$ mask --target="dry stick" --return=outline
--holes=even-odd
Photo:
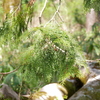
[[[51,44],[53,48],[58,50],[62,52],[62,53],[66,53],[67,52],[54,44],[53,43],[51,40],[45,39],[46,42],[49,46]],[[47,47],[42,48],[45,49]]]
[[[100,61],[100,59],[95,59],[97,60],[85,60],[88,62]]]
[[[56,19],[54,18],[55,23],[59,26],[60,26]]]
[[[43,8],[40,13],[39,18],[39,22],[41,25],[42,21],[41,18],[44,11],[46,7],[48,0],[45,0],[45,2]]]
[[[60,13],[58,11],[59,18],[60,18],[63,23],[64,21]]]
[[[58,13],[57,13],[62,22],[64,22],[64,21],[60,13],[59,14],[59,10]],[[57,9],[54,3],[53,4],[54,7],[57,11]],[[61,1],[60,0],[60,2],[61,2]]]
[[[20,67],[19,67],[14,70],[9,72],[1,73],[0,74],[3,75],[9,74],[14,72],[18,70]]]
[[[55,17],[56,15],[59,11],[61,3],[61,0],[59,0],[59,5],[56,11],[52,17],[44,26],[45,28],[46,26],[46,25],[50,23]]]

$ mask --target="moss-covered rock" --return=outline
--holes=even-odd
[[[99,100],[100,96],[100,63],[98,62],[93,62],[95,61],[91,62],[92,61],[88,62],[89,68],[90,74],[89,72],[89,77],[87,78],[89,78],[85,85],[77,92],[70,98],[67,100]]]

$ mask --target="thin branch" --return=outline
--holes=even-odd
[[[60,26],[56,19],[54,19],[56,24],[59,26]]]
[[[46,25],[50,23],[55,17],[56,15],[59,11],[61,3],[61,0],[59,0],[59,5],[56,11],[52,17],[44,26],[45,28],[46,26]]]
[[[39,18],[39,22],[41,25],[42,22],[41,17],[42,19],[42,15],[46,7],[48,0],[45,0],[45,2],[43,8],[40,13]]]
[[[66,51],[55,45],[51,40],[45,39],[45,40],[47,44],[47,45],[46,45],[42,48],[45,49],[49,46],[48,45],[50,45],[56,50],[54,51],[58,51],[58,50],[62,52],[62,53],[66,53]]]
[[[60,13],[58,11],[58,15],[62,22],[64,22],[64,21]]]
[[[0,74],[3,75],[9,74],[14,72],[18,70],[20,67],[19,67],[14,70],[9,72],[1,73]]]
[[[57,12],[59,13],[57,13],[62,22],[64,22],[64,21],[59,11]],[[56,10],[58,9],[56,7],[53,1],[53,5]],[[60,2],[61,2],[61,1],[60,0]]]
[[[95,59],[97,60],[85,60],[88,62],[95,62],[100,61],[100,59]]]

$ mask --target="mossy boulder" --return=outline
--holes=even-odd
[[[71,97],[67,100],[99,100],[100,96],[100,63],[96,61],[89,61],[88,63],[89,69],[89,73],[90,71],[88,78],[88,80],[84,86]]]

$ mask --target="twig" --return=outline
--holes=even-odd
[[[18,70],[20,67],[19,67],[14,70],[9,72],[1,73],[0,74],[3,75],[9,74],[14,72]]]
[[[62,22],[64,22],[64,21],[60,13],[58,11],[58,15]]]
[[[85,60],[88,62],[93,62],[100,61],[100,59],[95,59],[97,60]]]
[[[42,48],[45,49],[49,46],[48,45],[50,45],[56,50],[54,51],[58,51],[58,50],[62,52],[62,53],[66,53],[67,52],[54,44],[53,43],[51,40],[45,39],[45,40],[47,44],[47,45],[46,45]]]
[[[56,24],[59,26],[60,26],[56,19],[54,19]]]
[[[59,5],[56,11],[52,17],[44,26],[45,28],[46,26],[46,25],[50,23],[55,17],[56,15],[59,11],[61,3],[61,0],[59,0]]]
[[[42,21],[41,18],[44,11],[46,7],[48,0],[45,0],[45,2],[43,8],[40,13],[39,18],[39,22],[41,25]]]
[[[37,0],[31,0],[28,2],[28,6],[32,6],[35,2]]]
[[[58,13],[57,13],[62,22],[64,22],[64,21],[60,13],[59,14],[59,10]],[[57,9],[54,3],[53,4],[54,7],[57,11]]]

